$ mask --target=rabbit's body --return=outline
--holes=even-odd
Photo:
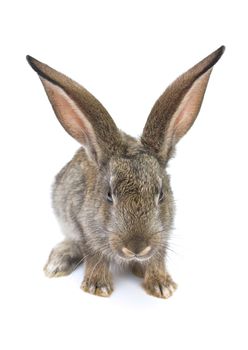
[[[107,296],[111,294],[113,287],[110,269],[111,263],[130,267],[135,274],[143,278],[146,291],[154,296],[168,298],[177,287],[166,270],[164,259],[174,216],[174,203],[169,178],[166,172],[166,166],[174,151],[175,145],[193,123],[199,111],[212,68],[223,52],[223,46],[176,80],[164,93],[156,103],[149,116],[141,138],[137,140],[118,130],[105,108],[84,88],[60,73],[32,58],[28,58],[31,65],[39,74],[49,99],[60,122],[69,133],[83,145],[73,158],[57,175],[53,188],[53,206],[65,236],[65,240],[60,243],[52,250],[45,268],[46,274],[51,277],[64,275],[70,273],[82,262],[86,262],[86,270],[82,288],[86,291],[96,295]]]

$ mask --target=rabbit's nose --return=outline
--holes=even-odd
[[[151,248],[152,247],[148,246],[146,247],[142,250],[138,252],[136,251],[134,252],[125,247],[122,248],[122,251],[124,255],[130,258],[137,256],[138,257],[142,257],[146,255],[150,252]]]

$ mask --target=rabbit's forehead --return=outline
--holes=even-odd
[[[160,166],[158,162],[155,158],[151,156],[146,154],[142,154],[129,158],[113,158],[110,162],[110,182],[113,186],[119,183],[124,181],[131,184],[145,184],[149,187],[156,187],[161,186],[163,174]]]

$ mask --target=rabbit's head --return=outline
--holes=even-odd
[[[64,75],[29,56],[27,57],[29,62],[39,75],[52,106],[58,119],[67,132],[77,140],[84,148],[88,158],[90,170],[83,169],[86,178],[87,188],[83,204],[84,208],[83,212],[84,230],[89,240],[95,248],[101,250],[110,256],[126,261],[138,260],[146,262],[154,255],[164,254],[167,240],[173,219],[173,199],[168,176],[166,172],[166,166],[174,151],[175,145],[193,124],[199,111],[213,66],[220,59],[225,47],[221,47],[182,75],[168,87],[154,105],[144,128],[141,138],[137,140],[119,131],[114,122],[104,107],[84,88]]]

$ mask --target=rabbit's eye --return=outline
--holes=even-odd
[[[162,189],[161,190],[159,196],[159,203],[163,201],[164,197],[164,193]]]
[[[113,199],[112,195],[111,190],[109,190],[107,196],[107,200],[108,202],[113,203]]]

